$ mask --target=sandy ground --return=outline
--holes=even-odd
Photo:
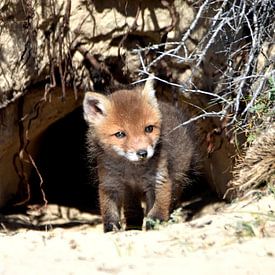
[[[260,198],[247,200],[229,205],[216,204],[204,209],[200,216],[189,222],[182,222],[179,213],[175,214],[174,222],[159,226],[158,230],[150,231],[130,231],[104,234],[100,222],[100,217],[54,205],[50,205],[42,214],[34,211],[28,215],[17,215],[1,216],[0,247],[0,274],[143,274],[266,274],[275,274],[275,212],[275,200],[274,194]],[[17,226],[17,229],[10,230],[10,225]],[[39,228],[41,230],[28,229],[27,227]]]

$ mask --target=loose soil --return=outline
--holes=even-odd
[[[37,211],[33,210],[26,214],[13,214],[0,216],[1,229],[0,234],[0,274],[99,274],[223,274],[275,274],[275,201],[274,194],[261,197],[260,193],[256,196],[230,204],[216,203],[206,207],[189,222],[184,222],[182,212],[179,210],[174,213],[172,221],[158,227],[155,231],[126,231],[103,234],[100,216],[81,212],[75,209],[52,205],[42,210]]]

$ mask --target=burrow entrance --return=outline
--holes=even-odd
[[[88,212],[92,214],[99,214],[98,185],[96,174],[96,163],[90,163],[87,156],[86,137],[87,125],[83,118],[83,113],[81,106],[47,128],[33,144],[35,155],[35,163],[44,182],[40,186],[40,179],[35,169],[32,169],[29,180],[31,197],[23,212],[30,206],[44,204],[42,190],[44,193],[49,205],[56,205],[59,207],[77,208],[80,212]],[[191,220],[204,206],[212,203],[218,201],[218,197],[205,182],[205,177],[197,178],[197,182],[187,187],[183,195],[183,205],[182,209],[187,221]],[[36,226],[31,228],[38,229],[45,228]],[[89,223],[89,219],[85,221]],[[80,224],[78,222],[72,224]]]
[[[38,204],[43,203],[43,198],[41,192],[41,187],[45,193],[48,203],[77,208],[82,211],[93,211],[97,212],[98,208],[97,183],[95,173],[95,164],[90,163],[87,157],[86,138],[85,138],[87,126],[83,118],[82,109],[80,106],[74,111],[50,126],[41,136],[38,146],[36,160],[36,164],[43,179],[43,183],[40,188],[40,180],[36,171],[33,169],[30,177],[31,195],[30,204]]]
[[[43,183],[42,187],[46,195],[47,202],[77,208],[84,211],[98,211],[97,179],[96,174],[96,163],[90,163],[87,156],[86,137],[87,125],[83,118],[83,112],[81,106],[74,111],[50,126],[42,135],[40,140],[36,159],[36,163],[43,178]],[[205,182],[205,177],[199,177],[194,184],[187,187],[182,197],[184,201],[192,199],[195,197],[203,197],[204,202],[207,203],[209,198],[215,197],[210,188]],[[32,198],[31,203],[41,203],[42,199],[38,176],[34,169],[30,177],[30,181],[32,188]]]

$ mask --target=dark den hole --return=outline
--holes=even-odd
[[[91,169],[90,165],[87,159],[86,138],[86,131],[87,127],[82,115],[82,108],[78,108],[64,118],[51,125],[43,134],[38,150],[36,161],[39,171],[44,181],[42,187],[46,195],[48,202],[71,207],[75,207],[84,211],[92,211],[96,210],[98,206],[97,193],[97,187],[96,180],[92,172],[96,169]],[[31,199],[30,203],[43,203],[39,178],[34,168],[30,179],[31,185]]]

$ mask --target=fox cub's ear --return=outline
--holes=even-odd
[[[153,86],[154,82],[154,75],[150,75],[146,81],[145,85],[142,91],[142,95],[146,97],[149,103],[150,104],[155,107],[157,107],[158,106],[157,99],[155,95],[155,90]]]
[[[90,123],[96,123],[98,122],[107,115],[107,112],[110,104],[109,99],[105,96],[101,94],[92,92],[87,92],[85,95],[83,103],[84,115],[85,120]]]

